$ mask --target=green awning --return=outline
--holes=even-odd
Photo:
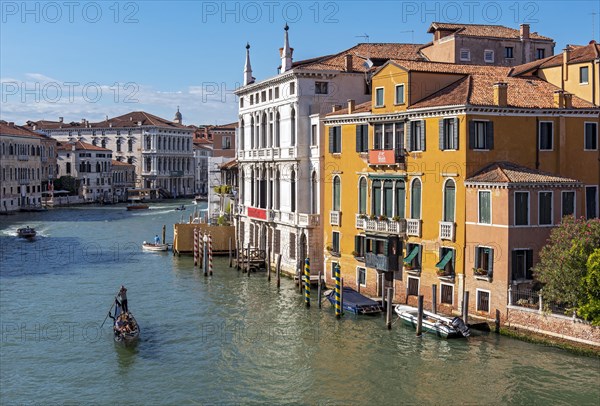
[[[411,263],[416,256],[418,255],[419,251],[419,246],[415,246],[408,256],[404,258],[404,262],[407,263]]]
[[[369,179],[380,180],[402,180],[406,178],[406,175],[383,174],[379,174],[369,173],[368,176]]]
[[[448,251],[444,257],[436,264],[436,267],[439,269],[444,269],[447,264],[452,260],[453,255],[453,251]]]

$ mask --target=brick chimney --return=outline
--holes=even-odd
[[[553,107],[556,108],[564,108],[565,106],[565,98],[564,91],[562,90],[555,90],[553,96],[554,96],[554,100]]]
[[[568,62],[570,59],[571,49],[567,44],[567,47],[563,49],[563,79],[564,81],[568,81]]]
[[[341,110],[341,106],[337,104],[333,104],[332,107],[332,112],[335,112]]]
[[[494,95],[494,105],[502,107],[506,107],[507,105],[507,96],[508,84],[504,82],[498,82],[493,85]]]
[[[346,56],[345,54],[345,70],[346,72],[350,72],[354,69],[352,69],[352,64],[353,58],[351,54],[347,54]]]
[[[570,93],[565,92],[563,96],[564,98],[564,107],[568,109],[572,108],[572,94]]]
[[[521,24],[520,27],[520,35],[521,39],[529,39],[530,37],[530,25],[528,24]]]
[[[59,117],[59,122],[62,123],[63,123],[64,119],[64,117]]]
[[[347,104],[348,102],[348,114],[352,114],[354,112],[355,108],[355,100],[353,99],[348,99]]]

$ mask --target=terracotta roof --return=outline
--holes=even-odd
[[[371,112],[372,108],[372,102],[368,101],[363,103],[356,105],[352,114],[357,113],[367,112]],[[340,109],[326,114],[326,116],[331,116],[348,114],[348,109],[346,104],[346,108]]]
[[[489,164],[464,181],[467,183],[500,183],[517,184],[542,183],[581,184],[577,180],[518,165],[511,162],[502,161],[500,162],[494,162]]]
[[[35,132],[23,126],[14,125],[14,123],[8,123],[2,120],[0,123],[0,135],[12,135],[29,137],[42,138],[47,138],[38,133]]]
[[[193,142],[194,145],[203,146],[207,145],[208,146],[212,146],[214,142],[205,138],[196,138],[198,139],[194,139]]]
[[[570,55],[567,64],[575,64],[592,61],[596,59],[600,58],[600,44],[593,42],[584,46],[572,45],[568,45],[567,48],[570,49]],[[514,67],[511,76],[515,76],[534,71],[537,69],[558,66],[562,65],[563,61],[563,52],[555,55]]]
[[[425,60],[419,51],[423,44],[380,43],[360,43],[353,47],[333,55],[329,55],[295,62],[293,64],[293,69],[332,70],[345,70],[346,66],[346,55],[352,55],[352,71],[357,72],[365,72],[367,68],[363,65],[367,59],[371,59],[376,65],[381,65],[387,60],[392,59]]]
[[[235,159],[233,159],[220,165],[220,169],[232,169],[237,167],[237,160]]]
[[[472,88],[470,76],[465,76],[448,86],[418,102],[411,105],[410,108],[412,109],[432,107],[445,106],[464,105],[468,103],[470,93]]]
[[[130,164],[126,162],[122,162],[117,160],[112,160],[111,162],[112,166],[122,166],[135,167],[135,165],[134,164]]]
[[[102,151],[112,153],[112,150],[105,148],[100,147],[87,143],[80,141],[78,141],[74,143],[66,142],[59,142],[59,149],[67,150],[71,150],[73,145],[75,146],[75,150]]]
[[[155,126],[182,129],[187,129],[187,127],[142,111],[135,111],[120,116],[97,122],[69,122],[71,123],[41,120],[36,122],[32,121],[28,122],[30,126],[35,125],[41,129],[71,129],[75,128],[79,129],[90,128],[109,128],[112,123],[112,128],[127,128],[138,127],[138,121],[143,126]]]
[[[462,36],[499,38],[510,39],[520,39],[520,30],[498,25],[465,24],[457,24],[449,23],[433,22],[427,32],[432,33],[438,30],[449,30],[461,35]],[[542,40],[553,41],[552,38],[539,35],[537,32],[530,32],[530,38],[536,40]]]

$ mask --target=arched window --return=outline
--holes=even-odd
[[[412,183],[411,192],[411,219],[421,219],[421,181],[418,179],[414,179]]]
[[[97,173],[101,172],[101,167],[100,162],[96,162],[96,171]]]
[[[151,150],[151,137],[148,135],[145,140],[146,142],[146,150]]]
[[[313,214],[317,214],[318,212],[318,185],[317,176],[316,172],[313,172],[311,180],[311,213]]]
[[[445,183],[444,188],[444,204],[443,221],[448,222],[455,222],[455,183],[452,179],[448,179]]]
[[[273,114],[271,111],[269,114],[268,130],[268,134],[267,147],[273,147]]]
[[[367,200],[367,182],[366,178],[362,177],[361,177],[359,181],[359,213],[364,214],[366,213]]]
[[[275,181],[274,202],[274,209],[279,211],[280,207],[280,174],[279,169],[277,169],[275,175]]]
[[[256,136],[255,143],[256,148],[260,148],[261,147],[260,140],[260,135],[261,137],[260,130],[260,122],[258,116],[257,116],[255,132],[255,138]]]
[[[275,118],[275,147],[279,147],[280,145],[280,116],[279,112],[277,112]]]
[[[405,218],[405,181],[397,181],[395,185],[395,215],[401,218]]]
[[[266,113],[262,114],[261,122],[260,147],[264,149],[267,145],[267,117]]]
[[[250,206],[255,206],[255,181],[254,170],[251,170],[250,185]]]
[[[341,193],[341,181],[339,176],[335,176],[333,180],[333,211],[340,211]]]
[[[372,184],[372,214],[377,216],[381,214],[381,181],[377,180],[375,180]]]
[[[296,210],[296,174],[294,170],[293,171],[292,169],[290,178],[291,190],[291,211],[293,214]]]
[[[296,116],[295,109],[291,109],[291,117],[290,121],[291,129],[290,127],[291,135],[291,146],[295,146],[296,144]]]
[[[254,149],[254,117],[251,117],[250,126],[250,148],[253,149]]]
[[[162,137],[159,136],[158,139],[158,149],[161,150],[162,148]]]
[[[245,124],[243,119],[241,119],[240,122],[239,126],[240,130],[239,135],[240,136],[239,141],[240,148],[243,150],[245,147],[244,143],[245,141]]]
[[[102,139],[101,142],[101,146],[102,148],[106,148],[106,139]]]
[[[133,139],[131,138],[129,139],[128,140],[128,152],[133,152]]]

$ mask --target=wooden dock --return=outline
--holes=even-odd
[[[193,232],[196,228],[200,230],[202,234],[210,234],[212,237],[214,255],[228,255],[231,239],[231,247],[235,251],[235,226],[217,226],[204,223],[195,224],[184,223],[174,224],[173,254],[193,254],[194,237]]]
[[[234,261],[235,265],[238,269],[241,269],[245,272],[255,272],[262,269],[266,270],[267,264],[266,251],[261,249],[255,248],[243,248],[237,250],[236,260]]]

